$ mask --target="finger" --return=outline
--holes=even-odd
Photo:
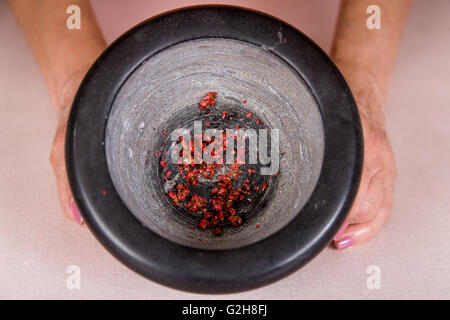
[[[347,218],[348,221],[350,221],[352,217],[356,216],[357,208],[361,207],[363,204],[365,196],[367,193],[370,181],[372,177],[372,173],[365,167],[364,166],[363,170],[360,183],[358,189],[357,194],[352,207]]]
[[[355,219],[354,218],[357,214],[358,210],[362,205],[364,201],[364,198],[367,192],[369,183],[366,181],[370,181],[371,174],[368,170],[364,169],[362,173],[361,181],[359,186],[355,200],[349,213],[347,218],[334,237],[333,240],[338,240],[340,239],[350,223],[350,222],[354,223]]]
[[[379,231],[384,225],[388,219],[391,214],[392,210],[393,198],[393,186],[388,186],[385,190],[383,199],[381,204],[375,217],[372,221],[364,223],[351,225],[344,232],[339,240],[335,241],[335,244],[337,248],[342,250],[351,246],[358,245],[365,243],[371,240]]]
[[[378,213],[378,209],[379,209],[384,196],[385,190],[385,178],[381,170],[372,175],[365,192],[363,195],[361,192],[361,196],[358,202],[353,206],[348,219],[350,224],[356,224],[368,222],[372,221]]]
[[[59,201],[64,214],[68,219],[77,222],[80,226],[84,223],[81,215],[73,199],[67,177],[65,165],[64,152],[64,142],[65,132],[64,128],[59,128],[56,134],[53,142],[53,146],[50,157],[50,161],[56,178]]]

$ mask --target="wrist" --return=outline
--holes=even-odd
[[[55,108],[59,114],[63,114],[67,111],[65,110],[70,108],[77,90],[90,66],[90,64],[85,64],[68,74],[65,73],[54,81],[54,85],[50,93],[53,104]]]
[[[338,67],[350,88],[357,105],[359,111],[362,117],[375,123],[379,126],[384,127],[385,102],[387,97],[387,91],[388,79],[384,79],[377,74],[370,65],[366,65],[363,63],[356,63],[353,61],[349,61],[346,59],[334,59],[334,61]]]

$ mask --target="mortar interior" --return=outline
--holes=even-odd
[[[308,87],[297,73],[292,70],[287,63],[262,47],[242,41],[220,38],[204,38],[184,42],[167,48],[146,60],[124,82],[113,103],[108,120],[105,137],[105,150],[109,170],[116,190],[133,215],[147,227],[167,239],[180,244],[203,249],[228,249],[241,247],[264,239],[282,228],[298,214],[310,196],[317,182],[321,170],[324,148],[324,140],[322,120],[318,106]],[[185,126],[198,117],[198,103],[208,91],[218,91],[215,109],[240,110],[244,113],[250,112],[263,121],[267,128],[278,129],[280,141],[279,146],[280,161],[278,177],[269,184],[267,195],[254,207],[243,215],[244,223],[238,228],[226,228],[220,237],[194,227],[196,219],[180,219],[180,212],[170,204],[161,184],[159,162],[152,156],[161,147],[163,130],[169,133],[173,129]]]

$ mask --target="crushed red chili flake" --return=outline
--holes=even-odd
[[[199,223],[198,227],[204,230],[209,226],[209,224],[207,220],[206,219],[202,219]]]
[[[242,223],[242,218],[240,216],[234,215],[235,216],[231,216],[228,218],[232,225],[236,227],[236,226],[240,226]]]
[[[267,188],[267,183],[265,180],[262,184],[261,189],[261,191],[265,191]]]
[[[247,101],[245,100],[243,100],[244,105]]]
[[[102,194],[105,195],[107,194],[107,191],[104,189],[102,189]]]
[[[222,119],[226,119],[225,118],[228,114],[228,112],[223,111],[222,114]]]
[[[179,177],[183,179],[182,183],[177,183],[168,194],[174,205],[183,207],[190,212],[201,213],[201,218],[196,227],[203,230],[211,228],[213,235],[220,235],[224,232],[218,225],[228,220],[234,228],[242,225],[243,219],[239,212],[239,206],[241,201],[253,202],[252,195],[256,194],[253,190],[266,191],[268,182],[264,181],[260,187],[255,185],[255,181],[247,179],[256,173],[255,169],[244,170],[239,163],[234,163],[225,168],[220,164],[216,163],[208,164],[202,160],[200,164],[192,162],[184,164],[178,164]],[[203,132],[190,141],[191,160],[194,159],[194,140],[199,139],[202,151],[215,141],[215,137],[211,137]],[[236,125],[234,131],[222,132],[223,140],[222,152],[227,152],[227,139],[235,140],[238,144],[242,142],[242,137],[238,135],[238,130],[245,126]],[[209,92],[198,105],[201,110],[205,110],[216,105],[217,92]],[[199,179],[203,183],[207,180],[214,184],[209,192],[209,197],[203,198],[192,188],[199,185]],[[160,165],[165,170],[164,179],[168,179],[172,174],[165,159],[160,159]],[[233,142],[231,154],[235,155],[235,161],[239,160],[236,153],[249,152],[243,147],[235,147]],[[183,151],[188,146],[181,135],[178,140],[183,147],[179,154],[183,158]],[[233,116],[222,110],[220,118],[233,120]],[[210,127],[211,124],[205,116],[205,123],[204,128]],[[237,187],[233,185],[244,179],[241,186]],[[253,112],[248,112],[244,117],[251,118]],[[155,153],[155,157],[161,155],[161,149]],[[265,124],[260,120],[256,120],[256,124]],[[210,153],[214,158],[216,150],[215,149]],[[248,176],[240,178],[243,172]],[[209,110],[205,115],[212,114]],[[166,130],[162,133],[167,136]],[[240,112],[236,115],[240,118]],[[167,151],[163,154],[167,156]]]
[[[217,96],[217,92],[209,92],[203,99],[199,104],[199,108],[202,110],[204,110],[215,105]]]

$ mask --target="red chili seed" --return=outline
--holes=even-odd
[[[221,195],[227,192],[227,189],[223,188],[221,188],[217,191],[217,195]]]
[[[263,191],[265,191],[267,187],[267,182],[264,181],[262,184],[261,189]]]
[[[171,173],[171,171],[169,170],[167,170],[164,176],[164,180],[165,178],[166,180],[170,177]]]
[[[232,225],[235,226],[240,226],[242,223],[242,218],[238,216],[234,215],[235,216],[231,216],[228,218]]]
[[[206,211],[203,215],[203,219],[206,219],[204,220],[211,218],[212,217],[212,213],[207,211],[207,213]]]
[[[208,227],[208,223],[209,224],[207,220],[203,219],[199,222],[199,223],[198,227],[204,230]]]

